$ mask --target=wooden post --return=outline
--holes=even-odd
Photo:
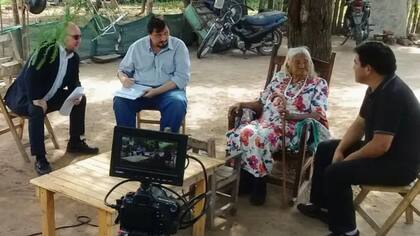
[[[414,7],[414,11],[413,16],[414,14],[413,20],[413,24],[412,24],[410,32],[414,32],[413,33],[416,31],[416,27],[418,24],[419,18],[420,18],[418,13],[419,13],[418,5],[416,2],[415,5],[412,7]]]
[[[334,3],[334,7],[332,21],[332,33],[338,33],[338,25],[337,18],[339,10],[339,7],[341,0],[335,0]]]
[[[45,236],[54,236],[55,234],[55,218],[54,197],[54,193],[46,189],[39,187],[37,187],[37,192],[38,194],[41,207],[42,215],[42,235]]]
[[[205,225],[206,217],[204,214],[193,226],[193,236],[204,236],[205,234]],[[205,180],[203,179],[196,183],[195,194],[195,196],[199,195],[205,192]],[[204,207],[204,199],[198,203],[196,204],[193,212],[194,216],[195,216],[199,215]]]
[[[112,213],[109,212],[102,209],[99,209],[98,212],[98,217],[99,235],[102,236],[111,236],[113,235],[112,230],[113,223],[112,220]]]
[[[20,24],[19,15],[17,4],[17,0],[12,0],[12,8],[14,23],[15,25],[19,25]]]
[[[341,31],[343,26],[344,16],[345,0],[337,0],[340,1],[339,16],[338,14],[337,25],[337,31]]]
[[[145,0],[147,1],[146,4],[146,15],[148,15],[153,12],[153,0]]]
[[[411,29],[412,22],[413,18],[414,8],[413,8],[415,3],[413,2],[418,0],[412,0],[410,4],[409,5],[409,13],[407,22],[406,33],[407,35],[411,33],[410,29]]]

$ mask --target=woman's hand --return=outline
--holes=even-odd
[[[310,113],[310,118],[312,118],[318,121],[322,119],[322,115],[315,111],[314,111]]]
[[[276,107],[279,112],[285,112],[286,110],[286,105],[287,101],[283,94],[282,94],[275,92],[274,92],[271,98],[272,104]]]

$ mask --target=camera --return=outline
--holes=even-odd
[[[117,201],[116,209],[118,210],[119,214],[117,220],[120,220],[120,227],[119,236],[162,235],[166,235],[175,234],[179,227],[180,218],[185,209],[183,202],[167,195],[167,192],[158,185],[153,185],[143,184],[141,188],[136,192],[130,192]]]
[[[181,195],[175,191],[160,184],[183,186],[183,180],[185,167],[187,143],[188,136],[179,134],[170,133],[116,126],[114,132],[109,176],[128,178],[113,187],[105,197],[104,204],[119,211],[115,223],[120,223],[119,236],[164,236],[174,234],[180,229],[185,229],[195,223],[205,212],[208,203],[206,193],[201,194],[189,200],[185,199],[186,194]],[[120,198],[116,200],[116,204],[109,204],[107,200],[111,193],[119,186],[130,181],[142,182],[140,188],[135,192],[129,192]],[[200,214],[193,217],[193,208],[200,200],[204,200],[204,207]],[[197,158],[189,157],[200,163],[203,169],[207,193],[207,175],[203,164]]]

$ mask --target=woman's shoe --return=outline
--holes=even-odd
[[[266,178],[262,177],[253,177],[252,191],[249,199],[251,204],[256,206],[260,206],[264,204],[265,203],[267,190],[266,187]]]

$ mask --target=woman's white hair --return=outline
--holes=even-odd
[[[284,70],[286,74],[291,75],[290,67],[289,62],[291,62],[294,57],[298,55],[303,55],[307,58],[309,65],[308,63],[309,69],[309,75],[310,77],[314,77],[318,75],[317,74],[315,71],[313,62],[310,55],[309,50],[306,46],[299,46],[301,47],[289,48],[288,50],[285,62],[283,66]]]

